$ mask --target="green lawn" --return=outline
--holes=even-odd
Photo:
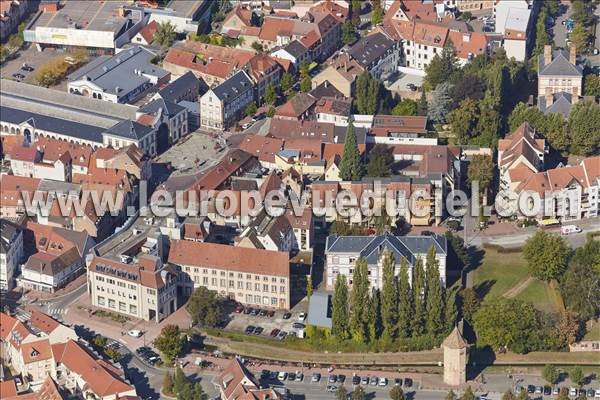
[[[486,251],[481,265],[472,272],[473,287],[479,292],[483,292],[488,297],[500,296],[529,277],[526,265],[521,253],[509,253],[503,254],[491,249]]]
[[[516,299],[532,303],[537,309],[548,312],[556,312],[557,310],[555,303],[550,292],[551,288],[546,283],[536,279],[530,283],[526,289],[518,295],[517,294]]]
[[[588,321],[586,326],[586,330],[587,330],[585,337],[584,335],[584,340],[600,340],[600,321]]]

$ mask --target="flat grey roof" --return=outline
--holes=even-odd
[[[98,126],[104,128],[109,128],[124,119],[136,120],[136,107],[124,104],[117,104],[72,94],[29,84],[4,79],[0,81],[0,101],[1,105],[57,118],[61,118],[80,123]]]
[[[307,318],[307,323],[314,326],[326,328],[332,328],[332,321],[331,314],[332,316],[331,296],[330,294],[321,292],[315,292],[310,296],[309,308]]]
[[[194,15],[198,10],[207,0],[173,0],[165,7],[173,10],[176,16],[181,17],[188,18],[192,19]]]
[[[115,0],[104,1],[96,0],[69,0],[67,1],[61,1],[61,8],[56,12],[46,12],[42,13],[29,25],[28,29],[34,30],[38,27],[46,27],[68,29],[68,28],[85,30],[104,31],[109,31],[115,33],[119,32],[128,18],[119,16],[119,8],[131,4],[127,1]]]

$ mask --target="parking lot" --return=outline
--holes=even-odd
[[[417,90],[411,90],[409,85],[413,85],[417,87],[421,87],[423,83],[424,76],[402,72],[398,72],[396,80],[392,83],[386,86],[392,93],[396,93],[403,97],[411,98],[417,101],[421,96],[421,92]]]
[[[187,175],[200,172],[216,164],[226,152],[225,141],[221,134],[211,134],[199,131],[189,134],[162,154],[156,158],[156,162],[165,163],[170,163],[175,170],[174,175]]]
[[[16,80],[13,74],[19,73],[24,75],[26,77],[21,81],[28,83],[34,83],[36,70],[41,65],[56,57],[60,54],[54,49],[47,49],[42,52],[37,51],[34,46],[29,46],[29,47],[19,52],[16,57],[5,62],[0,69],[0,76],[4,79]],[[34,71],[25,71],[21,69],[24,63],[34,68]]]
[[[248,313],[251,308],[246,308],[244,311],[231,313],[231,321],[227,324],[226,329],[264,337],[273,337],[276,339],[282,339],[289,334],[296,335],[303,326],[299,325],[295,328],[293,324],[298,323],[303,325],[307,322],[298,318],[303,311],[298,309],[291,312],[277,311],[273,312],[273,316],[266,315],[266,310],[261,314]],[[248,327],[260,328],[257,333],[256,330],[247,331]],[[275,332],[279,333],[279,337],[275,337]],[[281,334],[282,330],[286,334]],[[271,336],[272,331],[274,336]]]

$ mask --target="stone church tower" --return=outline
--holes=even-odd
[[[443,379],[446,384],[454,386],[458,386],[466,382],[466,373],[468,350],[468,345],[456,326],[449,336],[442,343],[444,359],[444,374]]]

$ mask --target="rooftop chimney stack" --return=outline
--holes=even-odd
[[[577,54],[576,51],[576,46],[574,45],[573,44],[570,48],[569,61],[574,65],[576,65]]]
[[[544,65],[548,65],[552,60],[552,49],[551,45],[545,45],[544,48]]]
[[[545,97],[545,103],[546,108],[550,107],[553,103],[553,95],[551,94],[546,94]]]

